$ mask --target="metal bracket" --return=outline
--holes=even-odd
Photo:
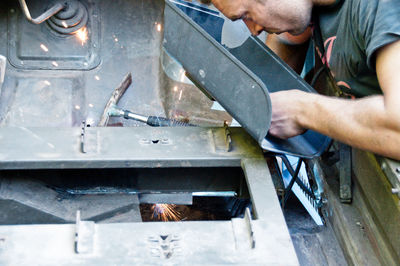
[[[351,203],[352,201],[351,177],[352,171],[351,147],[345,144],[341,143],[339,143],[339,148],[340,160],[338,165],[339,167],[340,189],[340,199],[342,203]]]
[[[246,208],[244,216],[244,218],[234,218],[231,220],[234,231],[235,236],[236,248],[241,250],[246,249],[254,249],[256,244],[253,228],[251,214],[249,208]]]
[[[231,132],[229,129],[227,122],[225,120],[224,124],[224,128],[222,129],[213,130],[213,135],[215,150],[218,152],[230,152],[232,149],[232,145]]]
[[[75,253],[80,254],[85,254],[92,253],[93,251],[94,242],[95,224],[93,221],[81,221],[80,216],[80,212],[78,209],[76,216],[75,238],[74,245]]]

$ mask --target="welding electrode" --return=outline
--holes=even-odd
[[[133,112],[119,108],[115,105],[112,105],[109,110],[108,113],[109,116],[118,117],[123,117],[126,119],[130,119],[146,123],[147,125],[155,127],[166,127],[187,126],[194,126],[194,125],[176,120],[162,117],[154,116],[145,116],[133,113]]]

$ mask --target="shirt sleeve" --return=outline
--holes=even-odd
[[[380,48],[391,43],[395,42],[400,40],[400,0],[377,0],[374,12],[369,12],[372,10],[366,10],[364,14],[360,14],[362,15],[369,16],[369,24],[371,26],[364,29],[368,32],[364,32],[366,48],[367,63],[369,68],[375,70],[375,52]]]

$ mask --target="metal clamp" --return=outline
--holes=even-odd
[[[52,7],[36,18],[32,18],[30,12],[28,8],[25,0],[19,0],[22,10],[26,18],[31,22],[35,24],[40,24],[47,20],[51,17],[56,14],[60,11],[65,8],[65,5],[60,2],[57,3]]]

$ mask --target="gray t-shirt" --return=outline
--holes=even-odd
[[[345,93],[359,97],[374,94],[382,94],[375,71],[375,60],[376,52],[379,48],[396,41],[400,40],[400,0],[339,0],[337,4],[326,7],[320,7],[315,10],[321,31],[322,41],[319,41],[321,47],[317,48],[322,56],[322,60],[329,68],[337,83]]]

